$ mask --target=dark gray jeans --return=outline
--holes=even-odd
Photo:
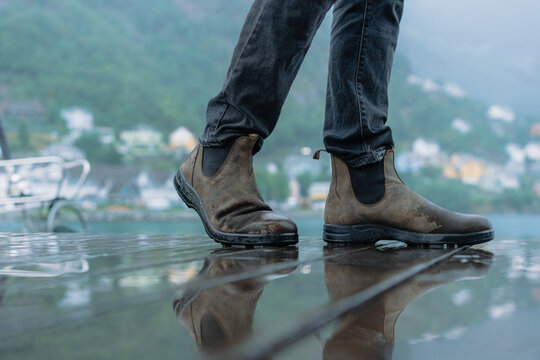
[[[241,32],[223,88],[220,93],[209,101],[207,112],[207,126],[198,141],[205,146],[219,146],[241,135],[257,133],[263,138],[268,137],[274,128],[289,90],[315,34],[329,9],[334,5],[324,130],[323,135],[327,150],[355,167],[381,160],[387,147],[393,145],[391,130],[386,126],[388,103],[387,92],[403,7],[403,0],[255,0]]]

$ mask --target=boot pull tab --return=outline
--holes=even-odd
[[[323,151],[328,153],[328,151],[324,149],[320,149],[316,151],[313,155],[313,159],[318,160],[319,160],[320,156],[320,152]]]

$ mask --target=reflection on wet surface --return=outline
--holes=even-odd
[[[216,251],[206,258],[204,264],[197,277],[193,279],[192,284],[185,292],[184,296],[174,301],[173,306],[178,319],[184,328],[202,351],[212,353],[219,351],[244,340],[251,334],[254,314],[257,303],[262,294],[264,287],[269,281],[286,276],[296,268],[296,266],[272,266],[276,270],[262,275],[225,283],[215,286],[201,289],[201,283],[204,284],[205,280],[238,274],[249,273],[263,266],[292,263],[298,259],[298,247],[287,247],[285,248],[255,250],[247,254],[231,249],[225,249]]]
[[[401,283],[391,290],[377,297],[373,301],[355,309],[339,319],[331,336],[324,345],[323,359],[391,359],[394,343],[395,324],[399,316],[408,304],[432,289],[444,284],[464,279],[483,278],[491,266],[492,253],[478,249],[469,249],[447,261],[436,265],[408,281]],[[325,272],[326,286],[331,299],[335,301],[360,291],[388,277],[430,257],[438,255],[442,250],[412,249],[403,249],[389,252],[371,250],[362,257],[346,256],[326,263]]]
[[[0,235],[0,352],[2,359],[83,358],[192,358],[359,359],[506,358],[537,359],[540,351],[536,340],[540,335],[540,241],[498,240],[484,246],[465,249],[411,248],[399,243],[388,242],[369,247],[328,247],[318,238],[304,238],[298,247],[274,248],[221,248],[205,237],[124,235]]]

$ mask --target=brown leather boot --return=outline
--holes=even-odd
[[[387,149],[384,159],[385,193],[381,200],[373,204],[367,205],[358,201],[354,193],[347,164],[332,154],[332,178],[330,189],[325,208],[325,221],[323,239],[330,243],[373,243],[379,240],[396,240],[412,244],[451,244],[464,245],[482,243],[494,239],[494,232],[490,223],[485,217],[455,213],[442,208],[425,199],[408,188],[399,177],[394,166],[394,149]],[[314,158],[318,160],[319,152],[315,152]]]
[[[199,145],[194,149],[178,171],[174,181],[175,188],[187,206],[197,211],[209,236],[220,243],[228,245],[264,245],[268,244],[277,245],[286,245],[298,243],[297,226],[288,218],[274,213],[270,207],[264,203],[263,199],[258,190],[252,167],[252,150],[258,139],[258,135],[241,136],[235,141],[225,161],[219,171],[212,177],[205,176],[202,171],[203,147]]]

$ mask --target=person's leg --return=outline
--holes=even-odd
[[[393,58],[396,46],[403,7],[403,0],[337,0],[334,6],[327,94],[327,103],[324,130],[324,141],[327,149],[348,163],[350,169],[355,193],[360,201],[369,204],[377,202],[384,195],[384,182],[382,161],[386,148],[393,145],[391,130],[386,124],[388,105],[388,87]]]
[[[327,103],[324,128],[324,142],[327,149],[353,167],[374,163],[382,160],[386,149],[393,144],[390,127],[386,126],[388,103],[388,88],[394,53],[397,42],[400,21],[403,9],[403,0],[337,0],[334,4],[327,95]]]
[[[260,136],[255,152],[262,144],[262,140],[270,135],[276,124],[286,97],[315,34],[326,14],[332,5],[333,0],[255,0],[244,25],[230,65],[224,85],[218,95],[210,100],[207,109],[207,123],[203,133],[199,138],[200,144],[206,147],[219,147],[242,135],[254,133]]]
[[[288,218],[276,214],[264,201],[257,188],[252,167],[253,154],[260,148],[263,139],[269,135],[275,126],[287,94],[315,33],[334,0],[255,0],[241,33],[222,91],[209,102],[207,113],[207,125],[199,140],[200,145],[193,151],[177,173],[174,181],[177,191],[187,205],[198,212],[208,234],[215,240],[224,244],[242,244],[246,245],[267,244],[292,244],[298,241],[297,226]]]
[[[393,142],[390,129],[386,126],[388,101],[387,91],[403,6],[403,0],[336,0],[334,8],[324,139],[326,148],[332,155],[332,180],[325,208],[325,221],[323,237],[327,242],[346,243],[371,243],[383,239],[425,244],[472,244],[493,240],[494,234],[490,222],[484,217],[456,213],[437,206],[410,190],[397,175],[394,165]]]

